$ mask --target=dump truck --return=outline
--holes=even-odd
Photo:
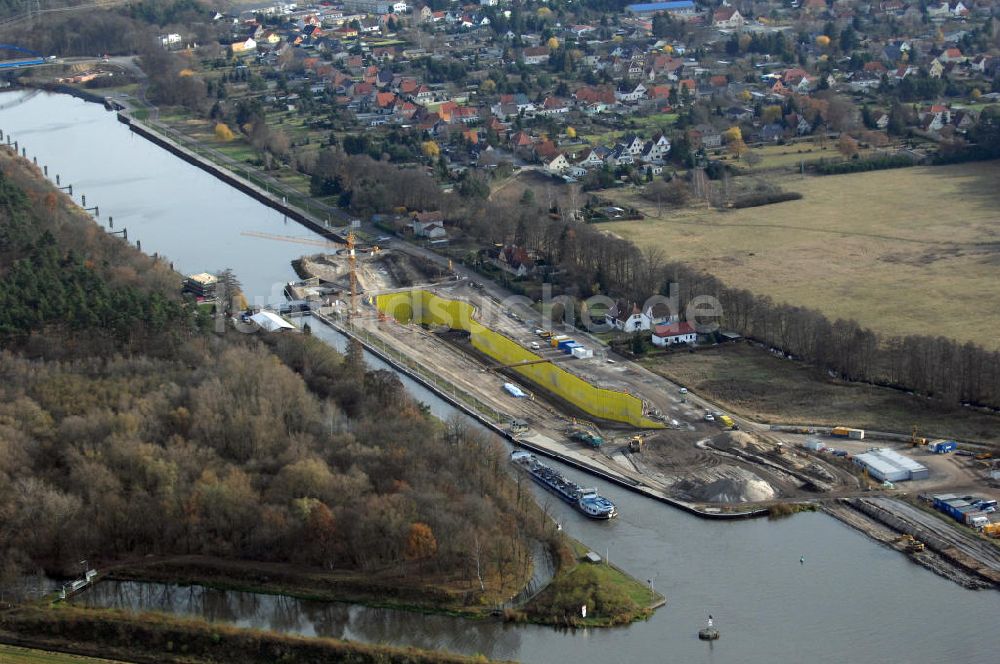
[[[726,415],[721,415],[718,420],[724,428],[731,429],[735,427],[735,422],[730,416]]]
[[[570,439],[580,442],[594,448],[600,448],[604,441],[602,437],[594,433],[584,429],[578,429],[570,432]]]

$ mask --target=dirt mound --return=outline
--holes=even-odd
[[[694,499],[705,502],[730,503],[760,502],[774,499],[779,494],[772,485],[751,472],[742,468],[727,465],[716,468],[712,474],[715,478],[691,487],[686,490]],[[691,485],[696,483],[690,480]]]
[[[746,432],[739,431],[726,432],[723,444],[717,446],[724,447],[736,447],[745,448],[757,445],[757,439],[752,435]]]

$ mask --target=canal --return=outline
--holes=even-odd
[[[598,488],[617,503],[621,516],[608,524],[588,521],[544,492],[537,495],[570,533],[638,578],[651,581],[669,600],[651,620],[624,628],[568,632],[534,626],[516,626],[345,605],[308,603],[293,599],[152,585],[142,586],[103,583],[79,600],[100,605],[176,611],[241,625],[378,642],[405,644],[535,662],[875,662],[995,662],[1000,643],[995,617],[1000,611],[1000,592],[971,592],[938,577],[823,514],[802,514],[786,520],[718,523],[704,521],[565,467],[570,477]],[[54,173],[101,208],[102,221],[112,214],[116,228],[127,227],[130,239],[139,239],[145,252],[166,256],[180,272],[213,271],[234,268],[252,302],[278,301],[283,283],[294,278],[288,261],[316,247],[243,235],[248,232],[316,239],[308,230],[131,133],[101,107],[61,95],[40,95],[0,111],[0,126]],[[441,418],[457,414],[452,407],[404,376],[406,387]],[[723,636],[712,645],[697,641],[696,634],[710,612]],[[344,343],[337,333],[314,323],[313,332],[336,345]],[[0,94],[0,107],[23,93]]]

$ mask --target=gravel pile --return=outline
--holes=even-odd
[[[704,484],[687,489],[691,496],[697,500],[706,502],[727,503],[734,503],[757,502],[771,500],[777,497],[778,493],[773,486],[756,475],[744,469],[733,466],[726,466],[716,469],[717,478]]]

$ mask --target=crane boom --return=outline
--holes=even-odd
[[[319,246],[329,248],[342,248],[341,244],[327,240],[303,237],[282,235],[253,231],[243,231],[239,234],[245,236],[306,245]]]
[[[357,280],[356,267],[355,244],[355,236],[352,230],[347,236],[347,246],[349,254],[350,293],[351,298],[350,303],[349,320],[353,320],[357,315]]]

